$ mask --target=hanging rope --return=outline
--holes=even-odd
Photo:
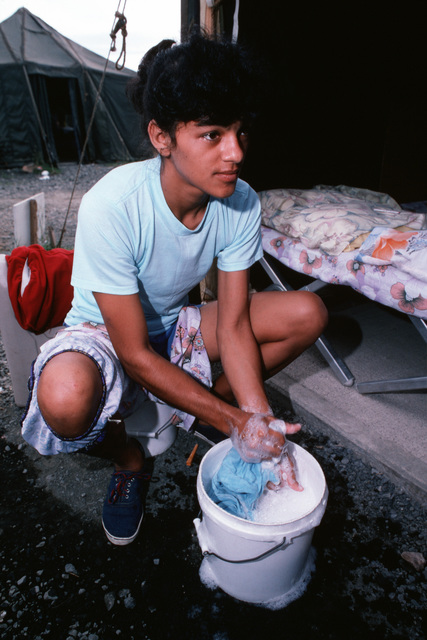
[[[127,23],[127,20],[123,13],[117,11],[115,15],[117,22],[114,28],[110,34],[112,41],[110,51],[115,52],[116,50],[116,37],[119,30],[121,31],[122,35],[122,47],[120,55],[118,59],[115,64],[117,70],[121,70],[125,67],[126,53],[126,43],[127,31],[126,27]],[[120,61],[123,56],[123,62],[120,65]]]
[[[115,50],[115,38],[117,33],[121,28],[123,37],[123,42],[122,51],[119,58],[116,63],[116,68],[119,70],[123,69],[125,57],[125,38],[127,34],[126,27],[127,20],[124,16],[124,11],[126,4],[126,0],[124,0],[123,11],[121,14],[119,11],[120,5],[122,0],[119,0],[119,4],[115,16],[114,21],[118,18],[117,24],[113,26],[110,35],[113,41],[110,47],[105,63],[100,83],[97,92],[90,121],[87,129],[86,136],[79,160],[76,176],[74,182],[72,191],[64,221],[59,240],[55,248],[61,247],[62,240],[64,235],[77,183],[90,135],[102,89],[106,73],[111,52]],[[123,66],[118,66],[119,61],[124,52]],[[121,19],[124,19],[124,26],[119,25]]]

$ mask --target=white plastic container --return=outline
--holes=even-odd
[[[230,514],[214,503],[208,494],[213,477],[231,446],[231,442],[227,439],[210,449],[201,462],[197,480],[197,494],[203,517],[194,520],[200,546],[204,557],[201,568],[201,578],[207,578],[228,594],[242,601],[270,605],[275,609],[275,603],[284,603],[283,606],[302,594],[301,583],[307,584],[311,574],[308,564],[313,561],[310,552],[314,528],[320,524],[326,508],[328,491],[323,471],[313,456],[296,444],[289,442],[289,447],[296,461],[297,467],[315,494],[316,507],[296,520],[287,522],[285,513],[281,524],[266,524],[249,521]]]
[[[173,445],[177,436],[177,429],[176,422],[173,418],[175,412],[174,409],[167,405],[158,403],[147,399],[138,410],[129,417],[124,420],[126,431],[130,436],[137,438],[143,447],[146,457],[152,457],[161,454]]]

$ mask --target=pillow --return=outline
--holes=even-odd
[[[407,231],[400,231],[392,228],[376,227],[369,235],[361,247],[356,259],[361,262],[379,266],[391,265],[409,274],[420,282],[427,282],[427,230],[417,231],[413,230]],[[420,289],[415,288],[415,298],[417,298],[417,309],[427,309],[427,300],[420,295]]]
[[[355,198],[340,191],[328,190],[323,187],[310,190],[284,189],[267,190],[259,192],[263,225],[272,228],[289,237],[298,240],[311,249],[320,249],[330,255],[339,255],[358,239],[358,243],[352,248],[358,248],[368,233],[378,225],[393,228],[404,225],[414,229],[427,228],[427,214],[406,211],[386,207],[372,199]]]
[[[367,239],[371,232],[365,232],[359,236],[347,246],[343,251],[346,252],[352,251],[360,248],[365,241]],[[402,225],[395,228],[396,231],[402,232],[411,231],[411,227],[406,225]]]

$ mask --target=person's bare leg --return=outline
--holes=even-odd
[[[39,380],[37,398],[42,415],[51,428],[61,437],[76,438],[87,432],[96,416],[102,397],[102,380],[97,366],[91,358],[81,353],[73,352],[64,352],[52,358],[45,366]],[[109,421],[106,426],[106,433],[103,442],[92,449],[91,455],[112,460],[117,470],[124,469],[137,472],[142,469],[144,458],[137,441],[127,436],[123,421]]]
[[[116,472],[122,470],[137,472],[143,470],[145,459],[142,450],[135,438],[129,437],[125,430],[125,423],[117,417],[112,421],[107,422],[105,437],[102,443],[95,445],[87,454],[97,457],[111,460],[114,464]]]
[[[144,503],[152,468],[151,459],[145,466],[143,452],[136,440],[127,436],[123,420],[114,415],[106,424],[103,441],[86,452],[90,455],[111,460],[115,466],[115,470],[110,480],[106,497],[103,504],[102,519],[103,528],[109,541],[117,545],[126,545],[132,542],[138,534],[144,515]],[[103,389],[101,375],[96,364],[89,356],[76,352],[64,352],[52,358],[45,366],[40,377],[37,394],[39,406],[43,416],[51,428],[60,436],[68,438],[76,438],[85,434],[90,428],[95,418],[102,400]]]
[[[281,292],[274,291],[256,293],[251,296],[250,307],[250,316],[253,333],[260,347],[265,380],[277,373],[294,360],[317,340],[326,327],[328,315],[322,300],[315,294],[308,292]],[[201,328],[203,339],[211,361],[219,361],[219,355],[216,338],[217,303],[213,302],[202,307],[202,323]],[[222,374],[216,380],[213,388],[213,392],[229,402],[233,400],[233,395],[226,376]]]

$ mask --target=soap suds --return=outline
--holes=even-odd
[[[303,491],[296,491],[288,486],[284,486],[277,491],[266,489],[259,499],[253,511],[253,521],[264,524],[279,524],[300,519],[311,512],[317,505],[316,496],[312,487],[306,486]]]
[[[283,595],[264,602],[257,602],[251,604],[272,610],[278,610],[284,608],[304,594],[314,572],[316,555],[315,549],[311,546],[304,570],[301,577],[295,585]],[[204,558],[199,569],[199,576],[202,583],[209,589],[213,590],[220,588],[212,571],[208,558]]]
[[[234,428],[231,434],[231,441],[242,459],[247,462],[259,462],[271,458],[271,452],[275,450],[280,457],[280,444],[276,432],[282,433],[286,433],[286,424],[282,421],[278,420],[270,421],[266,420],[265,414],[253,414],[247,422],[244,428],[240,432]]]
[[[262,407],[258,404],[254,403],[250,405],[247,405],[249,406],[243,405],[241,406],[241,410],[247,413],[250,413],[264,415],[273,416],[273,412],[271,408],[269,406],[268,409],[264,411]]]

